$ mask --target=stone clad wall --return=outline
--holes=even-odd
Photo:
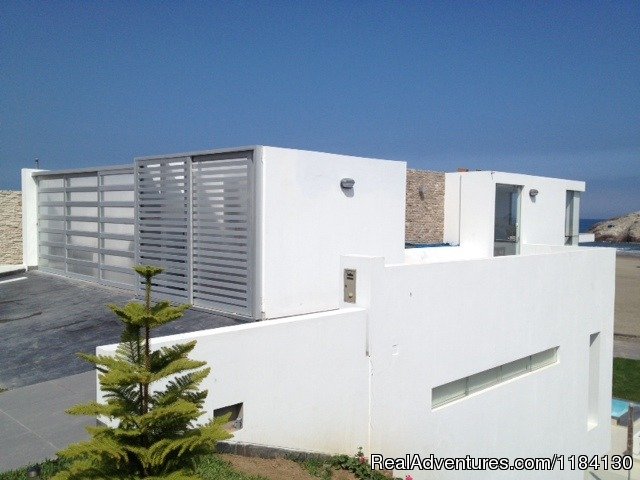
[[[445,173],[411,169],[407,169],[405,238],[407,243],[439,243],[443,242]],[[422,187],[422,196],[419,192]]]
[[[21,195],[20,191],[0,191],[0,265],[11,265],[22,264],[22,222]]]

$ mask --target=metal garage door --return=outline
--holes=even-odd
[[[193,251],[192,255],[193,269],[193,305],[251,317],[253,313],[252,291],[254,263],[253,194],[253,164],[251,152],[235,152],[228,154],[207,155],[193,157],[192,168],[192,195],[193,207],[192,216]]]
[[[42,270],[128,288],[133,287],[136,279],[132,268],[134,260],[134,196],[133,169],[129,167],[110,167],[99,170],[79,170],[63,172],[39,172],[35,174],[38,181],[38,228],[39,266]]]

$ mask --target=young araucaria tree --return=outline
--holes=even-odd
[[[94,402],[70,408],[68,414],[101,416],[109,420],[107,425],[87,428],[92,438],[88,441],[72,445],[57,454],[72,461],[67,470],[55,476],[55,480],[95,479],[165,478],[174,480],[199,478],[192,474],[195,457],[214,451],[216,442],[231,437],[222,427],[228,420],[225,416],[199,426],[195,423],[204,413],[202,407],[208,391],[199,391],[199,385],[209,373],[210,368],[203,368],[206,362],[192,360],[187,357],[195,346],[196,341],[152,350],[150,346],[150,330],[182,317],[187,305],[173,306],[165,300],[152,305],[151,298],[152,279],[163,269],[141,265],[134,270],[146,281],[145,303],[131,302],[122,307],[112,305],[108,306],[124,324],[123,334],[114,356],[79,354],[82,358],[95,365],[105,403]]]

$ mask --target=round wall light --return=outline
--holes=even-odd
[[[340,184],[342,189],[351,189],[354,187],[355,181],[354,179],[350,178],[342,178]]]

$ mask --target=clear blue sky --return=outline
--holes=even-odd
[[[93,2],[4,2],[0,3],[0,189],[19,189],[19,170],[39,156],[42,168],[53,169],[128,163],[136,156],[251,144],[263,144],[403,160],[412,167],[450,171],[459,166],[587,180],[588,191],[583,203],[582,217],[605,217],[640,209],[640,1],[605,2],[311,2]]]

